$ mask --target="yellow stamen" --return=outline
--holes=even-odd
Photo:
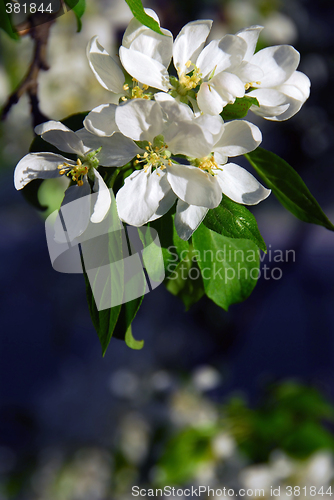
[[[198,159],[195,161],[195,165],[199,168],[205,172],[210,174],[211,175],[215,175],[213,169],[216,169],[221,170],[214,158],[214,154],[211,154],[206,157]]]

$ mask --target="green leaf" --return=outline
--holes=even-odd
[[[4,30],[12,39],[17,40],[20,38],[16,31],[15,30],[11,22],[9,13],[6,12],[6,4],[8,3],[12,3],[8,0],[9,1],[3,0],[4,1],[0,0],[0,28]],[[13,2],[12,5],[14,5]]]
[[[182,240],[178,235],[175,228],[174,220],[175,214],[172,212],[176,209],[174,208],[162,217],[150,223],[150,227],[154,228],[158,233],[162,251],[165,269],[165,284],[168,291],[182,300],[187,310],[204,295],[204,290],[202,277],[193,253],[192,245],[187,241]]]
[[[144,340],[138,341],[135,339],[134,338],[132,334],[132,328],[130,325],[127,331],[126,330],[125,339],[126,345],[132,349],[137,350],[139,350],[143,348],[144,344]]]
[[[298,173],[285,161],[277,155],[262,148],[257,148],[256,150],[245,155],[247,159],[257,172],[262,178],[283,206],[298,218],[303,221],[320,225],[330,230],[334,231],[334,226],[324,213],[316,200],[312,195]]]
[[[76,30],[80,33],[82,26],[81,18],[85,11],[86,7],[86,0],[65,0],[65,2],[75,14],[77,19],[77,23],[78,29]]]
[[[205,292],[208,297],[225,310],[232,304],[241,302],[249,296],[256,284],[259,274],[259,251],[257,246],[251,241],[247,239],[243,239],[229,238],[221,235],[207,228],[202,223],[194,233],[192,239],[195,253],[197,251],[197,261],[202,274]]]
[[[136,341],[133,337],[130,329],[131,324],[141,305],[146,286],[146,281],[142,279],[143,275],[138,273],[133,276],[126,276],[126,271],[123,256],[129,256],[124,247],[128,241],[122,224],[118,218],[115,200],[113,198],[110,210],[108,214],[109,220],[107,224],[115,230],[108,233],[108,255],[103,255],[99,247],[99,257],[104,264],[109,258],[110,266],[110,276],[105,270],[105,264],[100,267],[96,266],[94,282],[87,285],[88,291],[87,295],[90,312],[93,323],[97,331],[100,340],[103,356],[108,346],[112,336],[125,341],[128,346],[134,349],[140,349],[144,346],[144,341]],[[99,311],[98,312],[93,296],[95,284],[100,298],[101,296],[101,282],[105,288],[103,288],[101,301],[105,303],[111,299],[121,304]],[[139,297],[123,303],[124,297],[129,290],[135,290],[140,293]],[[99,245],[95,238],[84,242],[83,245],[91,244],[94,245]],[[87,253],[89,255],[95,254],[92,246]],[[102,272],[103,279],[100,279],[101,275]],[[117,266],[113,265],[117,261]],[[83,255],[85,256],[84,248]],[[129,249],[131,255],[130,246]]]
[[[258,100],[253,97],[246,96],[241,98],[237,98],[233,104],[227,104],[224,108],[220,115],[225,121],[244,118],[247,114],[249,109],[252,105],[259,106]]]
[[[143,7],[141,0],[125,0],[128,5],[133,15],[139,22],[148,27],[157,33],[164,35],[161,31],[159,24],[151,17],[146,14]]]
[[[92,321],[95,328],[98,334],[102,349],[103,357],[105,354],[108,346],[112,337],[125,341],[128,346],[133,349],[140,349],[144,346],[144,341],[138,341],[133,338],[131,330],[131,324],[138,311],[143,299],[143,295],[133,300],[104,310],[98,311],[87,275],[85,275],[87,300]],[[112,285],[108,281],[105,287]]]
[[[212,461],[212,447],[211,449],[212,438],[217,434],[218,430],[215,426],[211,424],[212,425],[192,426],[187,427],[166,442],[162,456],[158,462],[158,468],[163,472],[155,479],[157,487],[163,487],[171,484],[176,486],[180,486],[192,480],[197,474],[200,467]]]
[[[189,242],[181,239],[178,235],[175,228],[173,209],[162,217],[150,223],[150,227],[154,228],[158,233],[164,260],[165,272],[166,278],[172,273],[175,268],[175,265],[181,261],[189,253]]]
[[[206,227],[224,236],[235,238],[248,239],[254,242],[259,248],[265,252],[267,251],[265,243],[259,231],[256,220],[252,213],[244,206],[234,202],[224,195],[220,204],[217,208],[209,210],[208,213],[203,222]]]
[[[98,334],[100,342],[102,348],[102,352],[103,356],[104,356],[110,341],[118,319],[121,309],[121,305],[118,305],[109,309],[98,311],[89,281],[87,276],[84,272],[84,274],[86,285],[86,292],[87,300],[89,308],[90,315],[94,326]]]
[[[168,291],[182,300],[187,310],[201,299],[205,292],[201,273],[196,260],[196,256],[194,253],[192,245],[189,245],[189,250],[186,257],[177,264],[174,264],[174,267],[166,281],[166,287]]]
[[[105,238],[99,249],[99,263],[96,263],[94,267],[96,269],[93,283],[89,281],[85,272],[86,290],[88,305],[93,324],[98,334],[102,349],[102,354],[104,355],[108,346],[121,313],[124,281],[124,265],[122,257],[122,230],[123,228],[118,218],[115,203],[111,203],[111,208],[108,214],[110,221],[108,221],[110,227],[114,228],[114,231],[108,233],[108,245],[105,245],[106,240]],[[104,297],[106,297],[106,302],[113,300],[121,303],[108,309],[98,310],[94,298],[94,290],[101,288],[101,282],[104,283],[103,291],[98,293],[102,302]],[[96,241],[97,237],[86,241],[81,245],[81,249],[83,257],[82,262],[85,271],[85,255],[94,255],[94,249],[90,249],[88,245],[100,245]],[[117,262],[120,264],[111,268],[111,275],[105,273],[105,262]],[[115,282],[119,285],[115,287]],[[127,326],[124,331],[125,334]]]
[[[46,208],[42,217],[46,218],[54,212],[60,208],[62,201],[64,197],[64,184],[63,180],[60,176],[57,178],[53,178],[49,179],[41,180],[41,184],[38,190],[38,195],[37,193],[38,200],[41,206]]]
[[[83,122],[87,115],[88,115],[89,111],[85,112],[82,112],[71,115],[60,121],[62,122],[62,123],[72,130],[75,131],[79,130],[79,129],[83,128]]]
[[[138,341],[133,338],[131,330],[131,325],[142,303],[144,297],[141,296],[137,298],[122,305],[118,320],[114,332],[114,337],[125,341],[128,346],[134,349],[140,349],[144,346],[144,341]]]

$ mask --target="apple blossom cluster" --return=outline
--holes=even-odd
[[[161,29],[163,34],[156,33],[133,18],[126,29],[119,52],[120,65],[100,44],[95,36],[89,44],[87,53],[90,66],[100,84],[112,93],[115,104],[102,104],[88,113],[80,130],[74,132],[60,122],[50,121],[36,127],[35,132],[62,152],[77,155],[77,161],[55,153],[30,153],[19,162],[15,170],[15,187],[19,190],[32,180],[54,178],[62,175],[68,177],[68,187],[65,193],[63,205],[93,192],[99,193],[87,218],[73,213],[73,222],[79,235],[85,230],[90,220],[97,223],[103,220],[110,208],[111,200],[108,186],[99,172],[99,166],[118,168],[132,163],[132,171],[116,194],[117,211],[121,220],[133,226],[141,226],[162,216],[176,203],[175,225],[178,235],[185,240],[189,239],[209,210],[219,206],[223,195],[240,204],[254,205],[268,197],[271,191],[262,186],[248,171],[228,160],[255,150],[262,140],[261,130],[252,123],[241,119],[225,122],[220,115],[225,106],[245,97],[256,98],[258,105],[251,105],[251,111],[266,119],[279,121],[288,119],[298,111],[309,96],[310,83],[308,77],[297,70],[300,54],[290,45],[269,47],[254,53],[262,26],[253,26],[205,45],[213,21],[201,20],[186,24],[175,40],[169,30]],[[146,9],[147,13],[159,22],[155,11]],[[175,70],[173,76],[168,74],[172,62]]]

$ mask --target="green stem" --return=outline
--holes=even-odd
[[[109,188],[113,188],[115,181],[121,169],[122,168],[115,168],[113,173],[108,180],[108,182]]]

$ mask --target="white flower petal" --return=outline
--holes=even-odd
[[[295,115],[300,109],[303,103],[302,101],[294,99],[289,96],[285,96],[285,100],[286,104],[278,108],[267,108],[262,106],[260,109],[258,108],[254,110],[252,105],[251,110],[260,116],[268,120],[275,121],[283,121],[288,119]]]
[[[94,223],[98,223],[102,221],[106,216],[109,210],[111,203],[111,199],[110,192],[102,177],[98,171],[94,168],[95,179],[93,189],[94,192],[97,192],[97,195],[90,220]]]
[[[218,92],[216,91],[214,87],[205,82],[201,86],[199,91],[197,95],[197,103],[202,112],[206,114],[213,115],[219,115],[223,109],[223,108],[228,102],[222,98]]]
[[[212,115],[220,114],[224,106],[230,102],[234,102],[236,97],[243,97],[245,92],[244,84],[241,81],[236,75],[228,72],[222,72],[211,79],[209,83],[203,83],[197,95],[197,102],[201,110],[205,113]]]
[[[177,198],[170,186],[167,179],[166,174],[161,178],[160,185],[164,192],[164,197],[160,201],[158,207],[155,212],[148,221],[153,221],[167,213],[174,204]]]
[[[134,99],[121,106],[118,106],[115,113],[116,123],[120,131],[126,136],[134,140],[139,141],[147,140],[150,141],[157,135],[161,134],[163,127],[162,110],[157,102],[141,99]]]
[[[144,25],[134,17],[130,21],[124,33],[122,40],[122,45],[127,48],[129,48],[133,42],[137,37],[148,29],[150,29]],[[151,9],[144,9],[146,14],[153,18],[158,23],[160,27],[160,21],[156,13]]]
[[[244,29],[238,32],[236,35],[242,38],[246,41],[247,45],[247,50],[244,56],[244,61],[249,61],[253,55],[255,51],[258,39],[261,31],[262,31],[263,27],[258,25],[254,25]]]
[[[264,74],[261,68],[253,64],[243,61],[238,67],[234,69],[234,73],[238,76],[241,81],[251,85],[255,83],[256,82],[260,82],[263,77]]]
[[[277,119],[274,117],[280,116],[288,110],[289,106],[288,99],[283,93],[273,89],[257,89],[247,94],[251,97],[256,97],[261,107],[255,106],[251,106],[250,110],[259,116],[268,119]]]
[[[227,72],[223,72],[218,74],[212,78],[210,82],[223,99],[225,99],[225,96],[232,96],[234,103],[235,97],[243,97],[245,93],[244,83],[234,74]]]
[[[262,116],[268,120],[279,121],[287,120],[296,114],[309,96],[310,88],[310,82],[307,76],[300,72],[296,72],[282,85],[277,87],[276,90],[280,95],[282,100],[284,99],[284,105],[279,108],[267,107],[261,106],[260,111]],[[252,106],[250,110],[254,111]]]
[[[133,18],[130,22],[123,36],[122,44],[125,48],[138,51],[159,62],[167,68],[169,65],[171,60],[173,48],[173,37],[169,30],[161,29],[161,30],[164,35],[157,33],[140,23],[137,19]],[[150,9],[145,9],[145,11],[149,16],[154,18],[160,24],[158,17],[154,11]]]
[[[175,194],[182,200],[191,205],[202,206],[200,207],[214,208],[218,206],[222,197],[221,190],[215,177],[208,174],[196,167],[185,165],[173,164],[167,166],[167,178]]]
[[[213,116],[206,114],[202,114],[195,119],[194,123],[200,126],[203,132],[208,143],[213,145],[217,143],[224,131],[224,124],[223,119],[219,116]]]
[[[228,162],[228,157],[220,152],[220,150],[218,149],[216,150],[215,148],[214,154],[214,158],[217,164],[221,166]]]
[[[122,41],[122,45],[126,47],[126,48],[130,48],[131,43],[145,30],[149,29],[134,17],[130,21],[124,33]],[[153,18],[160,26],[160,21],[158,16],[155,11],[151,9],[145,8],[144,10],[146,14]]]
[[[267,189],[259,183],[253,175],[238,165],[232,163],[228,163],[223,166],[223,169],[216,172],[217,179],[223,193],[224,194],[237,203],[248,205],[254,205],[267,198],[271,191]]]
[[[224,70],[228,68],[233,68],[238,66],[243,60],[247,49],[247,45],[245,41],[241,38],[235,35],[228,34],[223,37],[219,42],[218,46],[221,51],[228,57],[228,66],[226,66],[226,62],[225,60],[218,64],[215,74],[217,74]]]
[[[159,169],[151,173],[151,169],[143,170],[145,169],[133,172],[130,176],[125,179],[124,186],[117,192],[116,199],[118,214],[121,220],[133,226],[141,226],[149,221],[159,208],[160,202],[166,194],[166,189],[170,189],[167,183],[163,180],[165,173]]]
[[[106,89],[112,92],[124,94],[123,86],[125,81],[125,78],[122,70],[117,63],[108,53],[98,41],[98,37],[94,36],[90,41],[87,48],[87,55],[90,67],[99,83]]]
[[[276,107],[281,106],[285,104],[285,98],[282,92],[281,92],[276,89],[255,89],[247,94],[247,96],[256,97],[261,107],[263,106],[270,107]]]
[[[199,107],[197,102],[196,99],[192,98],[193,97],[188,96],[188,101],[192,107],[194,116],[196,118],[202,114],[202,112]]]
[[[136,50],[126,48],[122,46],[119,51],[121,61],[123,66],[129,74],[139,82],[160,90],[167,91],[170,89],[169,76],[166,67],[158,61],[149,57],[146,55]]]
[[[234,120],[224,124],[224,131],[219,141],[215,144],[214,151],[228,157],[232,157],[245,154],[256,149],[262,140],[262,135],[260,129],[250,122],[243,120]]]
[[[51,120],[42,124],[38,125],[35,129],[36,134],[41,135],[43,139],[53,145],[60,150],[64,152],[77,154],[82,156],[85,152],[82,142],[75,132],[74,132],[60,122]]]
[[[83,141],[85,146],[88,146],[90,150],[96,150],[102,147],[101,151],[96,155],[101,165],[108,167],[109,166],[119,167],[124,165],[133,159],[138,154],[143,152],[131,139],[118,132],[117,132],[110,137],[100,137],[90,133],[84,128],[76,132]]]
[[[201,52],[198,57],[196,65],[200,70],[201,75],[202,73],[202,78],[206,78],[213,75],[210,74],[214,71],[214,74],[224,70],[230,66],[230,58],[228,54],[227,54],[219,48],[219,40],[212,40]]]
[[[164,137],[169,150],[174,154],[183,154],[187,156],[199,158],[206,156],[212,151],[213,141],[208,142],[205,136],[212,138],[212,134],[208,131],[204,132],[201,126],[195,122],[180,122],[178,123],[171,123],[168,129],[164,130]]]
[[[156,102],[158,102],[166,116],[167,120],[171,122],[186,121],[190,121],[194,119],[194,115],[190,107],[183,103],[179,102],[169,94],[162,92],[158,92],[160,93],[156,93],[154,97]]]
[[[74,185],[67,188],[61,207],[62,218],[61,220],[58,213],[55,223],[55,237],[57,241],[63,241],[63,230],[66,230],[68,238],[71,242],[85,231],[89,223],[90,215],[90,199],[91,189],[86,177],[84,177],[82,186]],[[65,227],[63,227],[63,220]]]
[[[64,157],[53,153],[30,153],[23,157],[16,166],[14,173],[14,185],[17,190],[21,189],[32,180],[37,179],[46,179],[59,177],[59,170],[57,167],[65,162],[75,166],[75,162]]]
[[[103,137],[112,136],[115,132],[119,132],[118,128],[115,121],[115,113],[117,106],[116,104],[104,104],[95,108],[88,114],[83,123],[83,124],[87,131],[98,136]]]
[[[208,211],[208,208],[198,206],[190,205],[179,199],[176,208],[176,212],[174,220],[176,231],[180,238],[184,240],[188,240],[200,224],[205,217]]]
[[[251,58],[250,63],[258,66],[263,70],[264,75],[261,79],[260,85],[255,85],[256,87],[263,88],[275,87],[282,84],[291,76],[298,66],[300,58],[299,52],[295,50],[292,46],[286,45],[278,45],[280,46],[268,47],[259,51]]]
[[[297,98],[303,102],[309,97],[310,91],[310,87],[311,83],[308,77],[303,73],[296,70],[287,81],[281,86],[279,88],[280,91],[292,97]],[[297,89],[300,92],[301,96],[299,97],[294,93]]]
[[[207,37],[210,31],[212,24],[212,20],[202,20],[198,21],[194,21],[187,24],[183,27],[175,40],[173,48],[173,57],[174,65],[179,75],[189,72],[192,69],[186,67],[186,63],[190,60],[194,64],[205,43]]]

